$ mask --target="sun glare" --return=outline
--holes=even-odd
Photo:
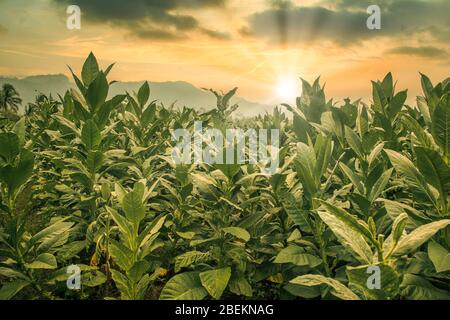
[[[277,92],[278,98],[285,100],[287,101],[285,102],[293,102],[299,94],[298,89],[298,84],[296,80],[294,79],[283,79],[278,83],[277,88]]]

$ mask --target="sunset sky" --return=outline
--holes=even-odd
[[[103,67],[112,62],[117,62],[110,79],[132,81],[146,80],[157,81],[183,80],[199,87],[208,87],[224,90],[239,86],[239,95],[255,102],[270,103],[301,77],[311,81],[319,75],[326,84],[327,97],[341,99],[347,97],[368,99],[371,89],[370,80],[380,79],[391,70],[398,81],[398,89],[408,88],[412,97],[420,93],[419,72],[428,74],[435,83],[450,76],[450,0],[318,0],[275,1],[261,0],[137,0],[130,1],[104,0],[0,0],[0,75],[19,76],[62,73],[69,75],[66,65],[71,65],[78,73],[85,57],[93,50]],[[369,30],[366,26],[367,6],[378,4],[382,10],[382,30]],[[72,4],[80,6],[82,14],[82,30],[68,30],[66,8]]]

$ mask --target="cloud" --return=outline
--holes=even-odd
[[[216,38],[218,34],[214,31],[203,28],[195,17],[191,15],[180,13],[184,10],[194,11],[212,7],[223,7],[227,0],[137,0],[130,1],[121,0],[53,0],[54,3],[65,6],[72,5],[79,5],[84,18],[90,21],[98,23],[105,23],[122,28],[129,31],[132,36],[145,39],[180,39],[188,37],[187,33],[193,31],[198,31]]]
[[[225,32],[224,32],[202,28],[201,30],[203,34],[205,34],[212,38],[218,39],[221,40],[229,40],[231,39],[231,35],[229,33]]]
[[[449,56],[448,52],[446,50],[434,47],[427,46],[417,47],[406,46],[403,46],[399,47],[393,48],[385,52],[387,53],[405,55],[424,57],[438,57],[445,58]]]
[[[269,40],[270,42],[282,44],[288,43],[310,44],[315,42],[330,41],[341,46],[348,46],[379,37],[390,37],[411,36],[420,32],[426,32],[434,39],[441,40],[450,36],[450,20],[448,14],[450,10],[450,1],[444,0],[425,1],[421,0],[341,0],[339,1],[324,1],[322,6],[296,6],[289,2],[275,1],[270,8],[264,11],[255,13],[248,17],[244,33]],[[378,4],[382,12],[381,18],[382,26],[381,30],[370,30],[365,26],[369,15],[367,11],[368,5]]]

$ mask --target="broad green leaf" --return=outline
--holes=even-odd
[[[26,265],[28,268],[33,269],[56,269],[57,267],[57,262],[55,256],[49,253],[44,253],[40,255],[31,263]]]
[[[232,235],[235,236],[235,237],[245,241],[246,242],[250,240],[250,235],[248,231],[242,228],[238,227],[226,227],[228,228],[223,228],[223,230],[224,232]]]
[[[81,134],[81,139],[84,144],[88,150],[94,150],[98,148],[101,142],[101,136],[100,131],[97,126],[93,120],[88,120],[84,125]]]
[[[64,222],[70,217],[67,217],[57,221],[48,227],[35,234],[31,239],[27,241],[27,250],[29,250],[35,244],[41,241],[45,238],[50,236],[53,234],[61,232],[62,230],[66,230],[72,226],[74,224],[71,222]]]
[[[291,294],[291,295],[296,296],[307,299],[311,299],[319,297],[321,293],[320,291],[320,287],[316,286],[307,286],[290,283],[289,283],[282,288]]]
[[[95,173],[100,169],[103,164],[104,159],[104,155],[102,152],[98,151],[90,151],[87,156],[86,163],[87,168],[91,173]]]
[[[350,287],[354,286],[358,291],[362,292],[367,299],[378,300],[390,300],[396,297],[399,291],[400,279],[398,275],[393,268],[387,265],[382,264],[376,266],[379,270],[380,289],[374,288],[370,289],[369,285],[373,284],[370,277],[379,275],[369,269],[370,265],[355,267],[347,266],[346,271],[349,281],[349,285]]]
[[[81,284],[86,287],[97,287],[102,285],[107,281],[107,277],[101,272],[97,270],[93,270],[95,271],[82,272],[81,277]]]
[[[18,121],[16,122],[13,128],[14,133],[16,134],[19,140],[20,146],[24,146],[25,142],[26,134],[26,119],[27,118],[23,117]]]
[[[359,194],[364,195],[364,187],[360,179],[355,172],[346,165],[343,163],[339,163],[339,167],[340,167],[342,171],[352,183],[358,192]]]
[[[159,300],[202,300],[209,294],[202,285],[199,276],[199,272],[187,272],[177,275],[176,275],[167,282],[162,291]]]
[[[119,227],[122,233],[128,235],[126,236],[131,237],[132,233],[132,227],[130,223],[128,222],[126,218],[121,215],[114,209],[110,207],[106,206],[106,211],[110,214],[114,221]]]
[[[131,249],[124,245],[119,242],[112,240],[110,240],[109,248],[110,254],[116,264],[123,270],[127,271],[132,267],[134,262],[131,258],[133,255],[133,251],[132,253]]]
[[[21,280],[16,280],[12,282],[5,282],[1,288],[0,291],[0,300],[8,300],[12,299],[15,295],[31,283],[27,282],[29,281]]]
[[[316,181],[319,181],[326,172],[329,165],[330,158],[333,150],[333,146],[332,139],[331,135],[325,138],[321,135],[318,135],[315,146],[316,155],[315,173]]]
[[[141,107],[143,107],[148,101],[150,94],[150,90],[149,85],[147,81],[145,81],[138,91],[138,101]]]
[[[450,191],[450,169],[448,165],[444,162],[439,153],[433,150],[417,147],[415,149],[417,160],[417,165],[419,170],[423,175],[428,183],[430,184],[438,190],[443,201],[447,201],[447,196]]]
[[[146,209],[142,201],[142,196],[136,191],[130,191],[123,199],[123,208],[125,212],[126,218],[136,225],[138,225],[145,216]]]
[[[4,161],[8,163],[12,163],[14,159],[18,156],[20,152],[19,145],[19,140],[18,136],[14,133],[7,132],[9,133],[1,133],[0,136],[0,158]]]
[[[410,274],[406,274],[403,279],[402,285],[403,289],[402,295],[411,300],[450,300],[450,295],[446,290],[439,289],[434,286],[426,279],[416,275]]]
[[[316,158],[314,153],[314,149],[310,147],[303,143],[298,143],[297,148],[297,155],[294,161],[294,163],[298,177],[303,186],[305,190],[310,196],[314,196],[317,192],[317,187],[315,176]]]
[[[200,279],[203,286],[213,298],[218,299],[221,297],[228,284],[229,280],[231,276],[231,270],[230,266],[225,268],[206,271],[200,273]]]
[[[193,266],[198,263],[202,263],[206,262],[211,259],[211,255],[207,252],[206,253],[198,251],[191,251],[183,253],[175,258],[175,271],[176,273],[180,271],[181,269],[185,267],[189,267]]]
[[[83,66],[81,74],[83,82],[86,87],[88,87],[91,83],[97,76],[99,69],[98,63],[95,57],[92,52],[91,52],[88,57]]]
[[[248,297],[252,297],[253,295],[253,290],[250,284],[244,276],[238,276],[230,278],[229,287],[230,292],[234,293],[234,294]]]
[[[363,158],[364,158],[364,151],[363,146],[361,140],[355,132],[351,129],[349,127],[345,127],[345,137],[347,142],[352,149],[357,155],[358,157]]]
[[[449,271],[450,269],[450,252],[442,246],[439,244],[435,242],[429,242],[428,247],[428,255],[438,273],[443,272]]]
[[[297,226],[303,231],[308,232],[312,232],[311,223],[308,212],[299,207],[296,202],[295,197],[291,193],[287,192],[282,192],[280,195],[281,203],[283,206],[289,217],[294,223]]]
[[[52,116],[63,126],[69,129],[78,136],[81,136],[81,132],[74,123],[64,117],[57,115]]]
[[[395,220],[392,227],[392,232],[393,240],[396,245],[402,236],[408,221],[408,215],[405,213],[401,213]]]
[[[290,281],[290,283],[305,286],[313,286],[326,285],[331,288],[331,293],[335,296],[343,300],[360,300],[359,297],[348,288],[340,282],[334,279],[322,276],[323,275],[315,275],[309,274],[311,275],[305,275],[297,277]]]
[[[361,233],[358,232],[341,220],[336,216],[331,213],[324,211],[319,211],[318,214],[320,217],[328,226],[333,232],[338,239],[340,243],[354,255],[356,259],[365,264],[370,264],[372,261],[372,253],[371,249],[365,240]]]
[[[23,149],[18,163],[14,166],[10,165],[4,167],[0,167],[0,180],[7,185],[10,195],[13,196],[16,190],[26,183],[33,174],[34,166],[34,156],[29,150]]]
[[[416,190],[425,194],[430,200],[436,206],[436,201],[435,197],[428,186],[424,178],[417,169],[416,167],[408,158],[397,152],[392,150],[385,150],[391,162],[398,174],[402,176],[406,181],[411,189]]]
[[[105,76],[103,72],[99,72],[97,76],[94,81],[90,83],[86,95],[86,99],[89,105],[92,114],[96,112],[105,102],[108,95],[109,85]]]
[[[366,241],[372,241],[372,236],[367,226],[363,221],[359,220],[354,216],[350,214],[345,210],[341,208],[335,206],[325,201],[318,199],[320,203],[328,212],[332,214],[348,226],[357,232],[364,237]]]
[[[440,230],[447,227],[450,223],[450,219],[446,219],[437,221],[421,226],[414,230],[409,234],[401,238],[398,244],[393,252],[393,256],[400,256],[405,255],[410,253],[419,247],[427,241],[432,237]]]
[[[304,252],[303,248],[296,246],[290,246],[285,248],[279,252],[274,261],[274,263],[280,264],[285,263],[290,263],[294,264],[298,266],[309,266],[310,268],[314,268],[322,263],[322,260],[315,256]]]
[[[446,94],[440,101],[437,106],[432,116],[432,133],[435,140],[440,147],[446,157],[450,157],[450,94]]]
[[[393,118],[394,117],[400,112],[407,98],[407,90],[400,92],[396,94],[390,102],[389,105],[388,113],[389,117]]]
[[[387,185],[392,174],[393,169],[391,168],[383,173],[380,177],[375,183],[370,191],[369,195],[368,200],[372,203],[380,196],[385,189]]]

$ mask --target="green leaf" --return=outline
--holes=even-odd
[[[141,107],[142,108],[148,101],[150,94],[150,89],[149,85],[147,81],[145,81],[138,91],[138,101]]]
[[[307,299],[311,299],[316,298],[320,296],[320,287],[316,286],[307,286],[289,283],[282,288],[292,295]]]
[[[428,255],[431,261],[432,261],[435,268],[436,272],[440,273],[441,272],[445,272],[450,270],[450,252],[443,247],[439,244],[435,242],[429,242],[428,247]]]
[[[407,98],[407,90],[400,92],[396,94],[390,102],[389,105],[389,117],[394,118],[401,110]]]
[[[372,203],[378,198],[385,189],[388,183],[393,171],[393,169],[391,168],[383,173],[380,177],[375,183],[370,191],[369,195],[368,200]]]
[[[450,156],[450,94],[445,94],[439,102],[432,116],[432,133],[435,140],[442,150],[445,156],[448,157]]]
[[[349,225],[333,214],[325,211],[319,211],[318,214],[320,217],[328,226],[333,232],[338,239],[341,244],[346,248],[354,255],[356,259],[365,264],[370,264],[372,261],[372,253],[371,249],[365,240],[362,234],[351,227]]]
[[[16,134],[19,140],[20,146],[22,146],[25,144],[26,132],[26,126],[25,117],[23,117],[18,121],[16,122],[13,128],[14,133]]]
[[[14,281],[5,283],[0,290],[0,300],[8,300],[12,299],[15,295],[27,286],[29,285],[29,282],[24,280],[16,280]]]
[[[368,272],[370,265],[355,267],[346,266],[346,271],[349,281],[349,285],[350,287],[354,286],[358,290],[364,294],[367,299],[378,300],[384,300],[388,299],[390,300],[396,297],[399,291],[400,279],[398,275],[393,268],[387,265],[382,264],[375,266],[380,268],[380,289],[375,289],[377,288],[370,289],[368,285],[368,279],[374,274]]]
[[[48,227],[35,234],[31,239],[27,241],[26,246],[27,244],[27,250],[28,250],[33,247],[33,245],[43,240],[44,239],[53,235],[61,232],[69,228],[74,224],[71,222],[64,222],[70,217],[66,217],[54,223]]]
[[[198,263],[202,263],[206,262],[211,259],[211,255],[207,252],[206,253],[198,251],[191,251],[183,253],[175,258],[175,271],[176,273],[180,271],[181,269],[185,267],[189,267],[193,266]]]
[[[402,256],[410,253],[419,247],[427,241],[432,237],[440,230],[450,225],[450,219],[446,219],[437,221],[421,226],[414,230],[409,234],[402,237],[392,254],[394,256]]]
[[[359,300],[359,297],[348,288],[340,282],[334,279],[322,276],[323,275],[314,275],[305,275],[297,277],[290,281],[290,283],[305,286],[313,286],[326,285],[331,288],[331,293],[335,296],[341,299],[346,300]]]
[[[91,113],[96,112],[105,102],[108,95],[109,85],[107,80],[103,72],[99,72],[97,76],[93,82],[89,86],[86,95],[86,99],[89,105]]]
[[[450,294],[446,291],[437,288],[424,278],[411,274],[406,274],[403,279],[402,285],[403,289],[402,295],[412,300],[450,300]]]
[[[101,142],[101,136],[100,131],[94,121],[90,119],[84,125],[81,134],[81,139],[85,146],[86,146],[87,150],[94,150],[98,148]]]
[[[87,156],[86,163],[87,168],[91,173],[95,173],[100,169],[103,164],[104,159],[104,155],[102,152],[98,151],[90,151]]]
[[[317,192],[317,186],[314,174],[316,165],[316,157],[314,151],[314,149],[303,143],[297,143],[297,154],[294,162],[298,177],[304,187],[305,191],[307,191],[310,196],[314,196]]]
[[[247,280],[244,276],[239,276],[235,277],[232,277],[229,283],[229,291],[237,295],[240,295],[248,297],[252,297],[253,295],[253,290],[251,286]]]
[[[12,163],[14,159],[18,156],[20,152],[19,145],[19,140],[18,136],[14,133],[9,132],[7,133],[1,133],[0,136],[0,158],[4,161],[8,163]]]
[[[228,284],[229,280],[231,276],[231,270],[230,266],[225,268],[207,271],[200,273],[200,279],[203,286],[213,298],[218,299],[221,297]]]
[[[121,232],[129,237],[131,237],[132,233],[132,228],[129,222],[113,208],[106,206],[107,211],[111,216],[116,224],[118,225]]]
[[[203,287],[199,277],[199,272],[187,272],[175,276],[168,281],[164,287],[162,291],[159,300],[201,300],[205,298],[209,293]]]
[[[223,231],[245,241],[246,242],[250,240],[250,235],[248,231],[242,228],[238,227],[226,227],[228,228],[223,228]]]
[[[123,199],[123,208],[125,212],[126,218],[136,225],[140,223],[145,216],[146,209],[142,201],[142,196],[136,191],[130,191]]]
[[[363,158],[364,158],[364,151],[363,146],[361,140],[358,136],[353,130],[348,127],[345,127],[345,137],[347,141],[347,142],[352,149],[357,155],[358,157]]]
[[[417,160],[417,166],[419,170],[423,175],[428,183],[435,187],[439,191],[442,201],[446,201],[447,195],[450,191],[450,170],[449,166],[445,163],[439,153],[433,150],[422,148],[417,146],[415,149]]]
[[[354,186],[358,192],[359,194],[364,195],[364,187],[360,179],[357,175],[354,170],[350,169],[348,166],[343,163],[339,163],[339,167],[340,167],[343,173],[344,173]]]
[[[406,226],[408,222],[408,215],[405,213],[401,213],[395,220],[392,227],[392,232],[393,238],[395,245],[399,241],[402,236]]]
[[[309,266],[310,268],[314,268],[322,263],[322,260],[315,256],[304,252],[304,249],[298,246],[290,246],[285,248],[279,252],[274,261],[274,263],[280,264],[285,263],[290,263],[294,264],[298,266]]]
[[[86,287],[97,287],[103,284],[107,281],[107,277],[101,272],[97,270],[92,270],[94,271],[83,272],[81,276],[81,284]]]
[[[91,52],[88,57],[83,66],[81,74],[83,82],[86,87],[88,87],[91,83],[97,76],[99,69],[98,63],[95,57],[92,52]]]
[[[308,212],[300,208],[297,204],[294,197],[291,193],[287,192],[282,192],[280,195],[281,204],[282,204],[289,217],[294,223],[297,226],[303,231],[308,232],[312,232],[311,223]]]
[[[433,194],[429,188],[424,178],[417,169],[415,165],[407,158],[401,154],[395,151],[391,150],[385,150],[391,162],[398,174],[402,176],[406,181],[408,185],[411,189],[416,190],[426,195],[435,206],[436,204],[436,200]]]
[[[23,148],[18,164],[15,166],[8,165],[4,167],[0,167],[0,181],[4,182],[8,187],[9,192],[11,196],[14,195],[15,191],[25,184],[33,174],[34,166],[34,155],[29,151]]]
[[[56,269],[57,267],[57,262],[55,256],[49,253],[43,253],[38,256],[32,263],[26,265],[28,268],[33,269]]]
[[[368,228],[363,221],[359,220],[355,217],[343,209],[335,206],[325,201],[318,199],[320,203],[325,209],[336,217],[348,226],[360,234],[367,241],[372,241],[372,235]]]

